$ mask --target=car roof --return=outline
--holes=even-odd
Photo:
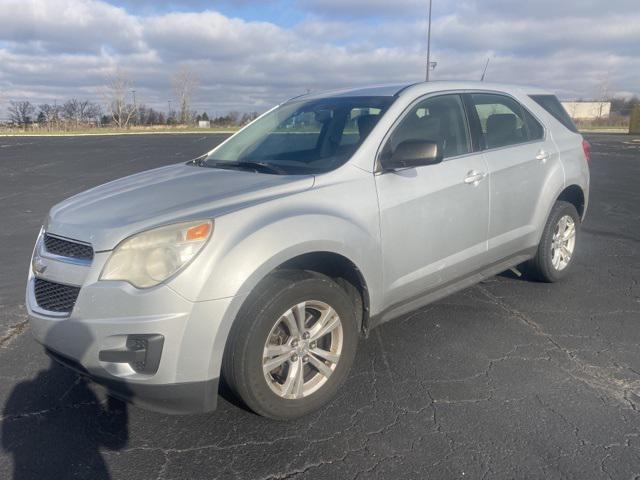
[[[381,85],[374,85],[352,88],[338,89],[315,92],[294,97],[296,99],[334,98],[335,97],[384,96],[391,97],[412,84],[385,84]]]
[[[514,84],[509,84],[474,81],[432,81],[426,82],[397,84],[375,85],[353,88],[330,90],[321,92],[305,94],[294,99],[307,99],[343,97],[372,96],[380,96],[421,95],[433,92],[455,90],[476,90],[495,91],[514,94],[553,94],[552,92],[536,87]]]

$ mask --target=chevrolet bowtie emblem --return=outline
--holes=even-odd
[[[35,273],[40,274],[44,273],[47,268],[47,266],[44,262],[40,257],[36,256],[33,260],[32,264],[33,270]]]

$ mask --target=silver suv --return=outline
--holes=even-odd
[[[88,190],[52,207],[34,249],[26,293],[32,331],[53,358],[106,386],[112,395],[158,411],[176,413],[214,410],[221,378],[252,411],[276,419],[299,417],[327,403],[343,383],[354,360],[358,339],[374,327],[516,265],[541,281],[556,282],[571,270],[589,192],[588,147],[554,95],[537,89],[482,83],[433,82],[401,86],[380,86],[300,96],[273,109],[205,155],[187,163],[147,171]]]

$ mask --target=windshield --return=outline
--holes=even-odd
[[[200,163],[204,166],[227,168],[247,166],[266,173],[297,174],[314,174],[332,170],[343,164],[351,157],[373,128],[392,101],[394,97],[336,97],[288,102],[268,113],[238,133],[213,151]]]

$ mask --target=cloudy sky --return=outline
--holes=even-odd
[[[105,79],[118,68],[133,80],[138,101],[162,109],[173,96],[170,81],[171,74],[185,65],[197,73],[200,86],[193,102],[196,109],[214,114],[231,110],[262,111],[273,104],[306,91],[365,84],[421,81],[425,70],[427,0],[128,0],[0,0],[0,119],[9,100],[28,99],[35,103],[62,101],[73,96],[102,101]],[[433,0],[432,59],[438,62],[433,79],[479,79],[486,59],[490,58],[487,80],[541,85],[555,91],[563,98],[599,98],[603,89],[621,95],[640,94],[640,11],[637,0]]]

